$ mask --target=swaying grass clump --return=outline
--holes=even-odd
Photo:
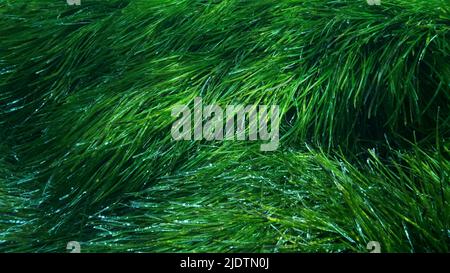
[[[18,1],[0,1],[0,252],[64,252],[68,241],[79,241],[84,252],[365,252],[368,241],[379,241],[383,252],[448,252],[450,244],[450,9],[446,0],[382,0],[381,6],[370,6],[363,0],[310,0],[250,1],[228,0],[104,1],[82,0],[80,6],[68,6],[65,1],[44,0]],[[240,141],[173,141],[170,132],[174,120],[170,111],[177,104],[192,105],[195,97],[202,97],[205,104],[279,105],[281,110],[280,147],[276,152],[260,152],[258,142]]]

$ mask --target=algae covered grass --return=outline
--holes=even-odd
[[[450,6],[447,0],[383,0],[379,6],[369,6],[365,0],[253,0],[123,0],[105,1],[81,0],[80,6],[68,6],[66,1],[42,0],[0,1],[0,252],[65,252],[68,241],[80,241],[82,252],[365,252],[368,241],[379,241],[383,252],[450,252]],[[197,96],[210,104],[279,105],[281,114],[280,145],[276,152],[260,152],[258,142],[238,141],[175,141],[171,138],[172,108],[180,104],[191,105]]]

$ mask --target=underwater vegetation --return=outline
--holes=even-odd
[[[365,252],[368,241],[379,241],[382,252],[450,252],[450,2],[446,0],[382,0],[380,5],[370,5],[364,0],[121,0],[104,1],[82,0],[80,5],[70,5],[64,0],[0,0],[0,252],[65,252],[68,241],[80,242],[82,252]],[[261,141],[205,140],[175,141],[170,134],[175,119],[170,113],[176,105],[192,105],[198,96],[205,104],[230,105],[278,105],[280,110],[279,141],[276,151],[260,151]]]

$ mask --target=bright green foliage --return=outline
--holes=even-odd
[[[68,6],[65,1],[45,0],[0,0],[0,252],[64,252],[68,241],[79,241],[83,252],[243,252],[365,252],[368,241],[380,241],[383,252],[450,252],[450,6],[448,0],[382,0],[381,6],[369,6],[365,0],[123,0],[105,1],[81,0],[81,6]],[[208,104],[279,105],[282,114],[280,148],[274,152],[260,152],[258,142],[238,141],[172,141],[170,131],[174,121],[170,110],[177,104],[191,104],[198,95]]]

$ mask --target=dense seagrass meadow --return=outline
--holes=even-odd
[[[69,5],[63,0],[0,0],[0,252],[65,252],[68,241],[80,241],[82,252],[365,252],[368,241],[379,241],[382,252],[450,252],[450,0],[382,0],[380,5],[370,5],[364,0],[122,0],[105,1],[81,0],[81,5]],[[279,105],[281,114],[279,148],[275,151],[260,151],[261,141],[174,141],[170,133],[174,120],[170,110],[177,104],[191,105],[197,96],[208,104]]]

